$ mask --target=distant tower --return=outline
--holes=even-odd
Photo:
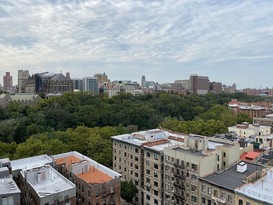
[[[4,90],[6,90],[11,89],[13,85],[12,76],[11,77],[10,72],[6,72],[6,74],[7,75],[3,76],[3,82]]]
[[[145,76],[142,76],[141,81],[141,86],[144,87],[144,82],[145,84],[146,80]]]
[[[28,80],[29,76],[29,71],[27,70],[18,70],[18,93],[20,93],[24,92],[25,82]]]

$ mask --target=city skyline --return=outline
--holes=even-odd
[[[17,2],[1,2],[0,11],[0,16],[2,31],[0,35],[0,76],[10,71],[16,85],[18,69],[29,70],[30,74],[47,71],[56,73],[61,72],[70,72],[72,78],[87,76],[105,72],[111,80],[127,79],[136,81],[140,83],[141,76],[145,75],[147,80],[152,80],[160,83],[173,82],[180,79],[188,79],[191,74],[208,76],[211,81],[219,81],[225,84],[230,85],[235,82],[238,88],[264,88],[273,86],[270,74],[273,57],[273,1],[252,1],[243,2],[207,0],[199,0],[195,1],[187,0],[179,2],[174,0],[164,1],[137,1],[129,0],[125,2],[120,0],[110,1],[37,1],[35,4],[28,0]]]

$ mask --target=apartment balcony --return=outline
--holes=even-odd
[[[180,199],[181,201],[185,201],[185,196],[178,193],[174,193],[174,195],[175,197]]]

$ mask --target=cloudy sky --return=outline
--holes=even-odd
[[[31,73],[48,71],[53,72],[70,72],[72,77],[92,76],[99,72],[106,72],[111,80],[128,79],[139,81],[144,74],[147,80],[153,80],[161,83],[170,82],[179,79],[187,79],[190,74],[206,75],[213,81],[220,81],[227,85],[235,82],[239,88],[254,87],[273,87],[273,0],[85,0],[0,0],[0,76],[3,76],[5,72],[10,71],[16,82],[18,69],[28,69]]]

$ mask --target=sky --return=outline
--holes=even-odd
[[[46,72],[63,73],[69,72],[72,78],[83,77],[105,72],[111,80],[131,80],[140,82],[142,74],[146,76],[146,80],[150,80],[161,83],[172,82],[176,80],[188,79],[190,74],[207,75],[211,81],[219,81],[226,85],[237,84],[237,88],[273,88],[273,0],[267,0],[109,0],[0,0],[0,77],[9,71],[13,77],[16,85],[18,70],[28,70],[32,73]],[[2,76],[0,81],[2,85]]]

